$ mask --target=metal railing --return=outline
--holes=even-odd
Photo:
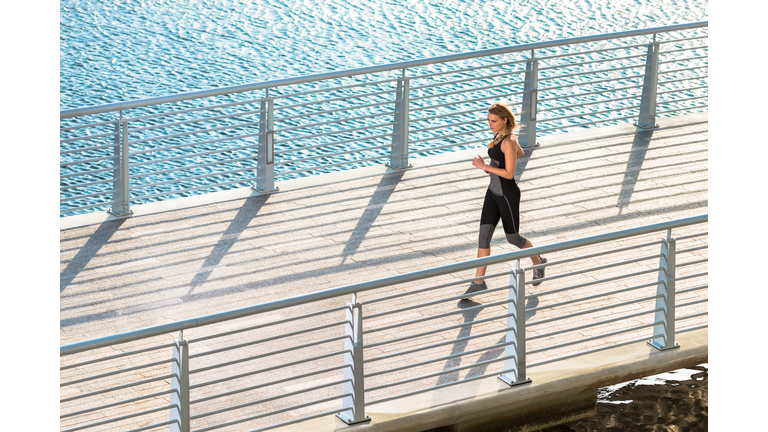
[[[394,169],[407,169],[411,155],[450,151],[488,141],[484,120],[486,107],[495,100],[505,100],[517,115],[520,124],[519,141],[523,146],[535,146],[537,137],[574,128],[634,121],[642,128],[656,128],[656,118],[705,110],[707,106],[707,21],[526,44],[257,83],[60,111],[60,214],[65,215],[105,209],[118,216],[129,216],[133,204],[247,186],[264,193],[277,190],[277,180],[385,162]]]
[[[513,386],[537,380],[532,367],[646,340],[660,350],[677,348],[677,334],[707,327],[708,257],[707,215],[700,215],[398,275],[69,345],[61,346],[61,430],[171,430],[182,431],[265,430],[323,416],[336,415],[349,424],[366,421],[366,407],[406,396],[494,376]],[[470,269],[494,265],[485,279],[491,288],[463,301]],[[544,254],[550,259],[545,265],[522,267],[521,259]],[[533,269],[546,267],[546,277],[535,287],[528,276]]]

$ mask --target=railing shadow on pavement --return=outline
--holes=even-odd
[[[110,298],[115,302],[122,300],[138,298],[148,295],[182,289],[189,291],[189,280],[174,277],[167,272],[168,266],[197,265],[196,269],[184,270],[185,274],[193,270],[197,275],[200,268],[206,268],[196,252],[211,248],[208,244],[199,242],[203,236],[211,236],[210,230],[225,223],[231,225],[244,208],[233,207],[230,211],[214,208],[189,212],[189,217],[182,214],[170,221],[143,222],[137,219],[130,229],[131,236],[140,235],[145,230],[157,231],[163,234],[144,236],[148,239],[137,246],[131,245],[132,251],[138,252],[133,259],[114,260],[125,253],[118,248],[112,247],[99,253],[99,257],[108,258],[110,266],[117,266],[126,269],[104,275],[106,267],[102,264],[88,266],[88,270],[97,270],[75,281],[82,287],[74,292],[65,291],[62,298],[91,296],[96,293],[112,293]],[[365,263],[347,262],[341,268],[302,270],[292,272],[288,275],[271,277],[266,272],[259,283],[232,284],[224,289],[188,295],[185,299],[190,302],[218,297],[247,290],[252,290],[278,283],[302,282],[308,278],[325,275],[331,277],[342,269],[364,269]],[[133,301],[134,308],[86,314],[62,319],[62,327],[108,319],[163,307],[150,300],[146,305]],[[88,255],[89,262],[95,253],[92,245],[98,240],[102,242],[99,249],[108,238],[97,234],[87,241],[85,247],[69,248],[69,253],[75,252],[75,259],[70,260],[62,274],[62,280],[70,282],[76,277],[73,268],[83,269],[88,264],[80,259]],[[325,197],[327,204],[319,207],[314,217],[316,221],[314,226],[338,225],[340,212],[338,204],[345,202],[348,198],[334,199],[334,195],[344,193],[335,191]],[[315,260],[315,254],[324,254],[325,246],[305,246],[300,255],[275,265],[270,271],[277,272],[290,267],[301,269]],[[645,159],[655,161],[654,169],[671,172],[667,174],[657,174],[659,180],[671,179],[679,175],[668,170],[680,164],[676,158],[681,155],[665,154]],[[439,256],[452,252],[455,247],[435,247],[448,235],[436,235],[433,242],[426,243],[418,248],[420,252]],[[416,213],[406,222],[379,221],[378,225],[384,228],[393,227],[393,224],[406,224],[417,223],[434,217],[415,206]],[[622,215],[596,219],[592,225],[606,225],[616,222],[643,218],[643,213],[630,213]],[[525,229],[537,229],[537,235],[551,236],[574,231],[574,226],[567,224],[542,230],[535,225]],[[257,263],[256,259],[248,258],[256,246],[240,246],[235,257],[239,263]],[[541,166],[547,167],[546,160],[539,160],[535,169],[525,169],[526,179],[538,181],[548,176],[537,174]],[[121,219],[98,227],[96,231],[105,233],[110,230],[110,239],[123,223]],[[707,156],[705,151],[684,154],[688,163],[707,160]],[[566,216],[573,218],[592,211],[611,208],[610,203],[605,206],[586,209],[577,212],[569,211]],[[91,307],[91,302],[83,302],[71,306],[62,304],[62,312]],[[418,174],[413,172],[408,182],[417,183],[435,175],[428,173]],[[155,264],[149,263],[140,267],[130,266],[133,262],[147,259],[164,260]],[[125,292],[128,288],[149,283],[153,287],[139,292]],[[296,231],[271,231],[273,238],[288,237]],[[146,254],[141,250],[163,245],[161,254]],[[686,206],[692,208],[706,208],[708,204],[705,200],[698,203],[689,201]],[[252,239],[255,234],[247,232],[237,236],[240,242]],[[684,148],[699,141],[687,140],[671,146]],[[125,281],[124,276],[137,272],[142,276],[137,280]],[[425,191],[422,198],[432,200],[441,194]],[[606,184],[605,189],[624,184],[619,176],[614,183]],[[388,258],[394,263],[409,259],[409,255]],[[263,198],[251,198],[252,203],[264,201],[261,206],[269,206],[269,201]],[[296,211],[294,206],[286,209],[284,218],[289,221],[291,212]],[[549,207],[556,208],[560,204],[554,203],[547,206],[541,206],[536,209],[545,212]],[[659,211],[675,211],[680,209],[677,203]],[[356,236],[345,229],[337,231],[351,239]],[[361,226],[359,221],[354,229],[368,231],[371,225]],[[632,202],[639,204],[653,200],[653,198],[640,198]],[[367,246],[368,251],[374,252],[387,246]],[[464,251],[475,246],[471,243],[459,245]],[[109,240],[109,244],[119,245],[127,240]],[[460,212],[442,210],[447,217]],[[81,291],[85,287],[99,286],[96,292],[92,288]],[[690,156],[698,155],[702,158],[690,160]],[[269,229],[262,221],[257,226]],[[240,274],[234,273],[227,277],[236,278]],[[221,237],[221,231],[216,230],[214,235]],[[355,210],[359,206],[350,206],[345,208]],[[589,202],[592,197],[586,197],[582,201]],[[553,182],[546,187],[558,187]],[[593,179],[586,177],[582,181],[587,182]],[[213,254],[209,252],[207,259],[212,259]],[[166,283],[157,287],[160,280]],[[444,183],[437,182],[433,186],[439,186]],[[75,238],[70,242],[77,242],[80,238]],[[475,202],[473,197],[467,204]],[[618,161],[616,165],[627,164]],[[536,188],[526,188],[527,192]],[[667,199],[675,199],[672,194]],[[391,197],[389,189],[387,199]],[[380,211],[385,207],[376,207]],[[169,283],[177,280],[177,284]],[[572,203],[579,204],[581,200]],[[363,241],[361,236],[357,241]]]
[[[510,385],[526,385],[526,368],[650,339],[654,347],[663,351],[676,348],[675,333],[706,327],[707,232],[700,229],[709,219],[702,215],[457,263],[332,289],[62,347],[62,425],[67,430],[117,424],[138,426],[133,418],[146,418],[143,425],[193,424],[196,431],[239,425],[267,428],[340,412],[349,423],[369,420],[364,407],[411,395],[498,375]],[[468,303],[466,308],[454,308],[468,280],[460,275],[479,266],[514,262],[543,252],[552,257],[542,287],[528,293],[526,273],[538,266],[522,268],[516,263],[511,270],[486,276],[510,280],[484,292],[483,302]],[[464,379],[436,384],[436,378],[468,369]],[[450,367],[468,353],[478,357],[465,366]],[[93,422],[105,409],[119,416]],[[667,231],[665,239],[649,241],[649,235]],[[179,339],[169,344],[167,335],[180,330]],[[120,396],[104,404],[103,393]],[[169,376],[175,387],[162,389]],[[536,316],[526,319],[526,305]],[[107,348],[128,343],[116,351]],[[496,311],[490,317],[480,311]]]
[[[270,195],[254,195],[245,200],[242,206],[223,233],[221,237],[206,259],[201,268],[195,275],[190,285],[190,290],[182,299],[191,295],[196,288],[207,280],[215,267],[220,263],[222,259],[236,242],[240,236],[248,227],[251,222],[259,211],[266,203]]]
[[[125,221],[119,219],[106,221],[99,225],[98,229],[90,236],[85,244],[79,248],[77,253],[60,274],[60,294],[64,291],[87,265],[90,261],[110,239]]]

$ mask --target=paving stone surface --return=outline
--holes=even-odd
[[[378,176],[119,220],[61,231],[60,337],[62,345],[198,317],[321,290],[474,259],[479,218],[489,177],[470,166],[470,159],[446,162]],[[522,191],[520,232],[538,246],[708,213],[708,127],[706,113],[659,121],[661,129],[639,132],[621,126],[548,138],[518,161],[515,176]],[[211,413],[193,420],[193,431],[228,422],[237,422],[218,430],[250,430],[281,421],[338,410],[344,389],[343,360],[346,304],[351,298],[343,297],[184,331],[184,338],[190,340],[192,400],[236,392],[194,403],[191,414]],[[363,304],[366,352],[366,398],[373,401],[429,387],[500,372],[503,367],[510,262],[488,267],[490,291],[466,300],[459,299],[474,271],[464,271],[358,294]],[[647,236],[548,255],[547,281],[536,287],[527,285],[526,313],[528,361],[530,365],[587,350],[649,337],[652,323],[662,232]],[[61,359],[62,366],[161,344],[159,349],[92,365],[61,370],[62,382],[142,364],[149,366],[62,387],[62,414],[145,395],[143,400],[62,419],[62,429],[142,410],[159,410],[102,427],[106,430],[138,428],[165,422],[174,396],[169,394],[173,333]],[[678,323],[679,329],[707,323],[707,235],[678,240],[678,305],[677,317],[694,315]],[[498,226],[492,245],[492,254],[514,251]],[[575,261],[570,259],[652,241],[656,244]],[[84,397],[87,393],[145,379],[145,384]],[[706,232],[706,225],[674,230],[674,238]],[[294,321],[287,318],[329,308],[335,310]],[[304,344],[301,350],[268,356],[271,351]],[[251,327],[256,328],[213,339],[205,336]],[[310,405],[269,416],[263,414],[306,403]],[[605,265],[643,257],[641,261],[614,266]],[[219,413],[215,410],[240,404],[237,410]],[[404,328],[387,326],[415,320]],[[568,275],[591,267],[597,270]],[[578,313],[570,319],[552,319]],[[401,381],[397,386],[375,388]]]

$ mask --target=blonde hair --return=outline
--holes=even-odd
[[[518,128],[514,115],[506,105],[502,103],[494,103],[487,109],[488,113],[498,116],[505,124],[507,126],[505,130],[499,133],[492,141],[488,143],[487,147],[491,149],[499,136],[500,136],[502,140],[509,135],[510,135]]]

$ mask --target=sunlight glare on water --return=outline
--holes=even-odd
[[[125,1],[61,0],[60,5],[60,107],[65,109],[260,81],[483,49],[515,44],[707,20],[707,0],[591,0],[569,1],[537,0],[494,0],[483,2],[452,0],[442,2],[381,0],[302,0],[295,2],[275,0],[191,0],[183,2],[164,0]]]
[[[148,98],[473,51],[512,45],[707,20],[707,0],[590,0],[568,1],[538,0],[443,1],[301,0],[192,0],[177,2],[166,0],[141,0],[131,1],[63,0],[60,4],[60,109],[67,109]],[[253,130],[244,130],[259,120],[249,117],[235,133],[228,129],[220,135],[205,135],[223,124],[195,124],[194,111],[167,120],[170,128],[189,122],[191,130],[154,128],[135,119],[153,113],[152,109],[105,113],[102,117],[85,118],[83,122],[111,122],[122,116],[130,123],[130,193],[132,205],[246,186],[253,183],[253,152],[238,147],[256,144]],[[82,132],[95,138],[79,141],[67,118],[61,125],[61,216],[107,209],[114,197],[112,159],[113,131],[104,129]],[[298,132],[280,132],[277,142],[275,181],[377,164],[389,151],[383,138],[371,145],[346,136],[335,139],[345,145],[317,149],[319,142],[290,142]],[[540,131],[543,136],[579,121],[601,121],[600,125],[617,124],[608,114],[635,108],[629,94],[618,93],[615,106],[586,105],[595,113],[586,113],[579,120],[569,108],[551,107],[544,116],[563,116]],[[420,157],[460,149],[462,139],[437,143],[429,135],[449,110],[441,107],[440,114],[424,121],[411,119],[409,152]],[[706,96],[706,83],[700,80],[689,84],[694,88],[677,96],[693,100],[681,105],[672,100],[664,108],[679,115],[700,110]],[[413,110],[431,90],[411,88]],[[360,161],[348,160],[347,153],[367,148],[374,148]],[[442,87],[446,95],[466,88],[459,79]],[[599,65],[599,58],[584,54],[585,71]],[[706,67],[706,47],[693,55],[701,58],[689,64]],[[386,132],[375,124],[383,120],[375,118],[368,130],[383,137]],[[214,101],[196,100],[173,109],[186,109]],[[599,103],[598,96],[589,93],[578,103]],[[547,85],[573,84],[566,78],[554,77]],[[611,78],[628,76],[618,62]],[[458,62],[437,65],[430,72],[457,67]],[[201,133],[187,142],[210,142],[184,148],[191,133]],[[259,98],[264,95],[242,93],[232,97]],[[680,90],[688,84],[674,81],[670,89]],[[282,123],[279,127],[299,126],[293,120]],[[472,119],[453,120],[458,128]],[[227,140],[227,132],[246,136]],[[362,130],[365,116],[359,116],[357,127]],[[383,101],[367,98],[363,104]],[[307,148],[293,154],[294,146]],[[318,124],[332,119],[317,117]],[[223,96],[218,103],[233,102]],[[297,97],[293,104],[308,102]]]

